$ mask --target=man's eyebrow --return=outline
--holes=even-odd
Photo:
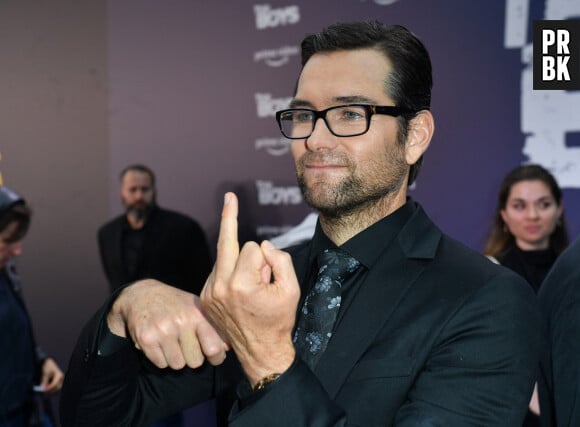
[[[359,95],[353,95],[349,96],[342,96],[336,97],[331,100],[332,104],[336,105],[351,104],[376,104],[376,101],[372,99],[365,96]],[[290,102],[290,108],[308,108],[313,109],[314,107],[312,103],[308,101],[296,98]]]
[[[289,108],[308,108],[312,109],[314,107],[313,104],[308,101],[295,98],[290,102]]]
[[[335,102],[338,104],[348,104],[357,103],[368,104],[372,104],[376,103],[376,101],[370,98],[360,95],[354,95],[350,96],[342,96],[333,98],[333,102]]]

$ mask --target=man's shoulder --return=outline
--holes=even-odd
[[[514,298],[518,300],[535,301],[536,297],[528,283],[519,275],[510,269],[494,262],[484,255],[448,236],[444,235],[442,239],[440,255],[438,259],[438,268],[449,276],[457,287],[468,294],[481,292],[493,295],[497,298]]]
[[[476,271],[491,275],[509,273],[510,270],[502,266],[483,254],[473,249],[465,244],[442,232],[442,236],[438,253],[440,262],[455,266],[458,271]]]
[[[562,306],[570,307],[574,304],[580,304],[580,273],[580,237],[575,242],[566,249],[558,258],[541,286],[538,297],[544,307],[552,309],[558,309]]]
[[[98,230],[99,235],[105,234],[122,226],[123,220],[124,222],[124,215],[119,215],[101,225]]]
[[[168,230],[179,233],[184,238],[191,238],[193,234],[194,236],[205,235],[205,234],[200,224],[193,218],[183,213],[172,210],[161,208],[157,208],[154,215],[151,219],[154,228]]]
[[[160,220],[174,222],[172,223],[189,224],[193,223],[196,224],[198,223],[190,216],[184,213],[164,208],[158,207],[155,213],[155,218]]]
[[[571,244],[558,258],[554,264],[549,274],[545,279],[545,283],[557,282],[561,282],[563,278],[570,278],[574,277],[578,278],[580,275],[580,266],[579,262],[580,258],[580,238],[579,238]]]

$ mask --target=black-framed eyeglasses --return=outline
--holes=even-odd
[[[380,114],[396,117],[410,111],[408,110],[394,106],[379,106],[363,104],[350,104],[331,107],[320,111],[303,108],[297,108],[281,110],[276,113],[276,119],[282,133],[286,138],[293,139],[304,139],[310,137],[319,118],[323,119],[327,127],[332,134],[339,137],[349,137],[361,135],[365,133],[369,130],[371,118],[373,114]]]

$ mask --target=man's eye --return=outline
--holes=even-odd
[[[309,112],[298,112],[294,114],[294,121],[299,122],[308,122],[312,121],[312,114]]]
[[[365,117],[363,115],[360,111],[356,110],[344,110],[341,115],[343,120],[351,121],[355,120],[359,120]]]

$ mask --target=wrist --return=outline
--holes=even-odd
[[[293,345],[292,345],[288,352],[278,352],[274,355],[270,353],[263,352],[266,354],[270,354],[273,356],[268,357],[268,360],[264,360],[251,364],[241,362],[251,387],[253,390],[257,389],[260,382],[265,382],[264,386],[274,381],[291,367],[295,359],[295,353]]]

